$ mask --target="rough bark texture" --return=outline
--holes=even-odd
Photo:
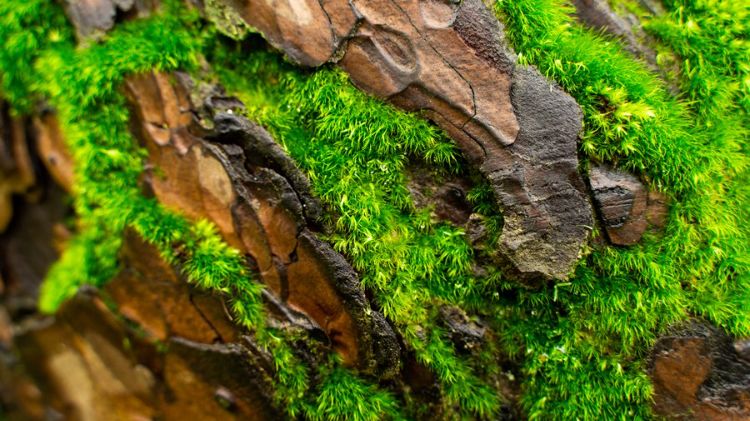
[[[135,130],[149,153],[149,170],[145,177],[145,184],[160,202],[194,220],[204,218],[216,223],[225,241],[250,257],[261,279],[286,307],[306,316],[327,335],[334,349],[343,357],[346,364],[370,371],[379,370],[392,371],[394,367],[381,367],[396,358],[388,353],[398,352],[395,337],[373,342],[373,329],[382,315],[370,309],[355,272],[342,256],[317,238],[313,230],[321,210],[320,204],[310,195],[308,181],[265,130],[236,114],[242,106],[239,101],[223,96],[217,87],[195,86],[187,76],[150,73],[128,79],[126,86],[132,104]]]
[[[54,113],[50,112],[45,112],[33,119],[33,126],[35,130],[36,150],[40,160],[52,177],[56,184],[62,187],[68,193],[72,192],[74,181],[74,162],[72,157],[68,151],[59,124]]]
[[[8,226],[13,214],[13,194],[19,194],[30,193],[30,189],[34,185],[36,177],[27,139],[27,124],[22,118],[11,117],[8,105],[3,102],[0,105],[0,233]]]
[[[84,288],[52,317],[36,312],[39,285],[69,236],[69,193],[74,190],[73,164],[54,113],[48,110],[28,119],[11,117],[4,104],[0,116],[0,405],[12,419],[282,419],[285,413],[272,402],[274,362],[231,317],[225,295],[203,291],[188,283],[180,268],[163,261],[157,250],[128,229],[120,255],[121,271],[102,289]],[[637,243],[649,226],[662,227],[666,213],[666,198],[649,190],[637,177],[600,165],[591,170],[588,187],[578,169],[577,142],[582,116],[575,101],[533,68],[520,67],[504,42],[502,28],[481,1],[353,0],[206,0],[205,7],[229,7],[295,63],[314,68],[332,62],[347,72],[356,86],[405,110],[422,112],[453,137],[467,159],[490,184],[504,221],[495,258],[507,276],[528,283],[569,277],[594,224],[592,201],[611,244],[626,246]],[[192,221],[205,219],[216,225],[222,238],[246,257],[248,267],[267,288],[263,295],[269,326],[301,332],[305,339],[293,351],[313,366],[322,362],[318,349],[338,353],[347,367],[397,393],[410,389],[410,396],[434,416],[451,416],[440,412],[441,389],[436,375],[418,361],[384,317],[370,304],[357,274],[343,256],[322,239],[324,210],[304,174],[265,129],[240,116],[244,105],[218,88],[183,74],[151,72],[128,76],[123,87],[131,109],[131,131],[147,152],[141,185],[146,194]],[[746,343],[733,344],[721,331],[695,323],[658,340],[649,371],[656,388],[655,411],[661,415],[683,419],[750,419],[750,359]],[[427,167],[407,168],[410,191],[416,207],[432,207],[434,218],[464,228],[470,245],[484,253],[487,236],[483,217],[474,212],[466,197],[473,184],[463,175],[437,180]],[[156,0],[66,0],[66,10],[81,40],[89,42],[113,27],[117,20],[150,13]],[[475,363],[484,344],[498,342],[488,325],[456,307],[441,304],[436,310],[438,323],[458,354]],[[627,35],[627,29],[597,2],[578,0],[580,18]],[[501,374],[490,374],[492,384],[509,402],[501,416],[514,420],[521,417],[514,405],[521,386]]]
[[[481,1],[446,2],[437,0],[396,2],[391,0],[365,1],[281,1],[273,4],[254,0],[227,0],[251,26],[258,29],[271,44],[284,51],[294,61],[305,66],[318,66],[328,61],[336,62],[349,74],[355,85],[406,110],[422,112],[450,134],[470,161],[490,180],[506,222],[501,240],[500,255],[520,279],[565,279],[577,260],[593,222],[583,182],[577,170],[577,136],[581,126],[581,113],[574,100],[534,71],[515,66],[515,56],[505,46],[500,24]]]
[[[175,268],[169,265],[160,258],[157,250],[143,241],[133,231],[128,231],[120,258],[124,268],[104,289],[108,296],[117,304],[118,312],[130,320],[137,323],[149,338],[165,341],[174,336],[205,344],[236,342],[240,340],[240,332],[231,319],[222,299],[212,294],[200,291],[191,287]]]
[[[737,352],[737,348],[742,349],[742,342],[734,346],[731,339],[717,328],[697,322],[693,322],[659,339],[654,348],[651,362],[650,373],[654,381],[655,391],[654,408],[657,414],[671,419],[692,420],[745,420],[750,418],[750,362]]]
[[[599,213],[608,238],[612,244],[625,246],[634,244],[638,242],[650,224],[659,228],[663,225],[666,209],[666,199],[660,193],[647,191],[647,187],[631,174],[605,167],[598,166],[591,169],[590,180],[595,205]]]
[[[38,289],[50,264],[57,258],[61,239],[59,224],[69,211],[62,190],[46,183],[36,203],[21,203],[11,226],[0,238],[2,289],[0,298],[0,406],[11,419],[72,419],[90,420],[111,419],[279,419],[282,414],[272,407],[272,362],[230,318],[223,297],[196,289],[185,282],[177,270],[164,262],[154,249],[129,230],[121,253],[122,271],[107,285],[105,293],[87,287],[63,305],[53,317],[36,314]]]
[[[21,360],[11,360],[2,368],[23,379],[31,379],[35,386],[16,381],[3,385],[8,391],[3,403],[12,410],[21,403],[16,416],[22,418],[42,411],[47,417],[56,414],[67,419],[93,420],[108,419],[181,419],[275,419],[280,415],[271,406],[271,393],[270,373],[262,370],[271,364],[242,344],[243,338],[237,335],[226,342],[214,336],[214,327],[187,319],[178,322],[185,329],[175,328],[157,345],[152,336],[145,337],[108,308],[94,289],[84,289],[75,297],[64,304],[54,317],[30,317],[14,328],[12,343]],[[165,288],[158,288],[151,294],[170,301],[183,299],[183,303],[170,307],[176,315],[187,316],[205,309],[191,302],[197,297]],[[39,387],[32,398],[20,399],[26,388]],[[157,271],[148,281],[165,282]],[[218,303],[215,297],[206,297],[204,302]],[[154,259],[153,255],[142,252],[141,257]],[[179,337],[180,333],[186,334],[195,340]],[[238,330],[225,320],[231,331]]]
[[[75,27],[77,35],[80,39],[97,38],[113,28],[119,18],[130,17],[139,17],[147,15],[159,1],[155,0],[64,0],[65,10],[71,22]]]

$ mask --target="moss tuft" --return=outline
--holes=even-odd
[[[494,267],[479,277],[472,268],[487,257],[470,249],[461,229],[431,220],[428,211],[414,208],[403,169],[415,161],[445,173],[466,173],[455,146],[440,131],[416,115],[404,113],[358,92],[341,71],[327,66],[312,73],[292,67],[252,36],[243,44],[224,39],[192,13],[169,1],[152,18],[122,24],[99,43],[77,49],[59,6],[39,0],[0,3],[0,87],[16,112],[30,112],[37,101],[46,100],[56,108],[76,165],[75,204],[80,232],[50,272],[42,290],[40,308],[51,313],[82,284],[102,285],[118,271],[117,253],[124,228],[133,227],[196,285],[228,294],[238,323],[248,328],[273,355],[277,382],[276,399],[291,415],[324,420],[399,418],[423,413],[416,398],[408,394],[401,399],[338,365],[334,358],[313,372],[299,361],[290,344],[296,334],[265,327],[260,285],[253,281],[238,252],[221,241],[212,225],[204,221],[192,224],[142,195],[137,182],[144,156],[128,132],[128,113],[119,87],[125,75],[152,70],[193,70],[206,57],[224,86],[246,103],[248,117],[266,126],[307,173],[314,190],[328,208],[329,241],[352,262],[379,309],[393,322],[417,359],[432,369],[442,386],[445,418],[492,417],[498,414],[501,398],[488,380],[499,371],[498,359],[509,357],[522,369],[522,406],[532,419],[650,418],[651,388],[644,361],[655,338],[671,324],[699,315],[737,336],[750,335],[750,239],[744,223],[750,216],[748,158],[750,72],[747,41],[750,19],[742,3],[717,0],[667,0],[668,14],[645,21],[644,28],[660,40],[660,52],[683,62],[679,73],[671,75],[682,89],[677,99],[668,92],[663,81],[622,49],[618,42],[581,27],[573,20],[569,3],[562,0],[496,0],[495,8],[522,63],[534,65],[574,96],[583,109],[585,124],[580,150],[584,167],[605,161],[635,173],[672,198],[668,224],[662,234],[648,234],[640,244],[629,248],[596,246],[569,281],[530,291],[510,282]],[[440,326],[438,308],[446,302],[476,313],[492,325],[495,343],[487,344],[476,359],[458,355]],[[490,231],[490,247],[503,225],[487,185],[480,183],[469,197]]]

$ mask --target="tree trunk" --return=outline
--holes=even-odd
[[[525,397],[533,371],[522,359],[526,349],[513,353],[501,347],[512,341],[496,322],[501,304],[529,291],[550,291],[549,314],[567,318],[556,294],[579,279],[581,262],[592,248],[639,246],[645,234],[656,236],[667,222],[670,200],[641,177],[584,156],[579,147],[584,113],[575,99],[533,67],[520,64],[497,18],[482,0],[445,1],[247,0],[163,1],[61,0],[78,46],[73,63],[101,46],[101,63],[119,71],[112,95],[73,105],[55,97],[54,88],[29,89],[29,110],[7,99],[0,114],[0,419],[288,419],[469,418],[520,419],[539,414]],[[374,247],[367,236],[344,228],[351,217],[334,204],[311,155],[289,142],[282,128],[251,120],[256,100],[231,96],[240,88],[219,84],[227,59],[207,46],[184,63],[128,67],[122,47],[138,61],[149,54],[148,46],[116,42],[171,13],[199,37],[209,34],[238,57],[248,48],[268,49],[272,81],[285,72],[305,75],[346,74],[355,88],[389,105],[377,104],[397,116],[409,112],[436,125],[458,149],[455,171],[443,172],[404,147],[397,176],[410,202],[399,207],[393,231],[378,238],[395,261],[404,253],[396,238],[422,234],[409,232],[426,214],[430,233],[457,233],[472,261],[455,263],[452,247],[439,260],[440,279],[495,279],[457,299],[434,281],[417,290],[401,290],[396,279],[373,279],[356,250]],[[749,418],[750,365],[744,345],[710,324],[694,320],[661,336],[651,352],[632,364],[649,373],[656,395],[648,414],[701,419]],[[615,14],[604,1],[574,1],[581,22],[619,37],[627,50],[660,72],[650,38],[627,18]],[[133,146],[122,148],[100,137],[85,145],[86,109],[120,122]],[[63,252],[67,270],[81,270],[82,284],[57,286],[63,304],[47,314],[37,305]],[[92,169],[99,156],[136,164],[135,196]],[[123,221],[106,222],[107,190],[116,198],[136,197],[137,204],[122,205]],[[115,271],[97,270],[98,253],[113,241],[117,246]],[[81,80],[98,87],[97,76],[67,75],[58,80]],[[88,235],[98,235],[85,252],[70,252]],[[429,281],[433,267],[408,259]],[[376,172],[371,161],[344,163]],[[409,245],[440,256],[431,243]],[[400,299],[419,306],[398,314]],[[298,126],[331,117],[321,111]],[[326,134],[310,129],[309,143]],[[389,266],[389,259],[372,260],[370,264]],[[378,148],[353,142],[351,148]],[[356,136],[343,129],[336,137]]]

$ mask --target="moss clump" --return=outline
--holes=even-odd
[[[167,261],[179,264],[188,280],[198,286],[228,294],[232,301],[231,308],[237,322],[255,333],[258,341],[272,352],[276,371],[276,398],[293,418],[301,413],[312,419],[335,419],[338,409],[329,405],[354,401],[352,419],[373,420],[384,416],[400,418],[393,397],[340,368],[336,360],[318,367],[317,377],[323,378],[319,391],[310,390],[308,369],[301,364],[288,343],[287,333],[266,328],[261,296],[262,286],[251,280],[240,253],[223,242],[212,225],[204,220],[192,225],[182,217],[166,210],[153,200],[143,197],[138,184],[143,154],[128,131],[128,112],[119,89],[125,75],[154,70],[194,69],[204,38],[216,34],[201,32],[195,16],[167,2],[163,13],[149,19],[121,25],[100,43],[77,50],[69,36],[43,48],[39,40],[33,42],[40,48],[11,50],[0,58],[0,74],[3,82],[12,83],[17,95],[5,95],[16,110],[28,111],[28,98],[44,98],[56,107],[66,140],[76,162],[75,208],[79,218],[79,234],[73,239],[60,260],[51,269],[41,291],[40,309],[51,313],[83,284],[102,285],[113,277],[118,268],[117,256],[124,228],[131,227],[157,248]],[[38,1],[16,13],[15,5],[0,4],[0,12],[5,18],[0,35],[12,40],[31,26],[40,40],[49,39],[49,32],[71,33],[56,5]],[[15,76],[17,60],[29,63],[29,71],[23,80]],[[45,23],[41,20],[49,14],[58,17]]]
[[[494,8],[506,25],[509,39],[526,63],[533,63],[575,97],[584,110],[585,122],[582,151],[589,161],[610,161],[644,176],[657,188],[673,196],[669,222],[661,239],[650,235],[639,245],[628,249],[598,248],[577,270],[575,279],[544,291],[532,293],[521,292],[508,314],[497,320],[499,329],[506,337],[506,348],[521,355],[526,376],[523,403],[530,415],[557,418],[582,417],[647,417],[651,387],[644,373],[644,358],[656,335],[668,325],[692,315],[703,316],[737,336],[750,334],[748,234],[742,227],[747,214],[747,151],[744,140],[748,129],[746,113],[731,103],[739,99],[706,98],[712,91],[686,89],[688,102],[670,97],[661,80],[622,50],[618,43],[579,26],[573,21],[569,4],[558,0],[497,1]],[[731,33],[750,26],[745,14],[743,18],[716,24],[714,31]],[[699,62],[716,62],[717,49],[702,49],[685,46]],[[725,72],[716,76],[732,87],[747,78],[747,74]],[[689,2],[720,11],[722,2]],[[703,108],[711,101],[723,102],[712,115]],[[684,77],[692,78],[695,73],[688,70]]]
[[[681,1],[671,0],[665,2],[669,13],[659,17],[645,17],[644,28],[669,48],[681,61],[679,80],[685,98],[707,129],[719,131],[736,130],[722,133],[724,137],[734,138],[742,134],[742,128],[747,129],[747,121],[750,110],[750,24],[750,7],[741,2],[725,1]]]
[[[469,415],[489,416],[499,409],[499,400],[495,392],[480,381],[468,362],[458,357],[437,325],[437,309],[441,303],[464,305],[478,295],[476,289],[479,283],[471,274],[473,253],[459,229],[430,221],[428,212],[415,209],[406,185],[404,170],[410,159],[416,159],[444,172],[459,171],[456,148],[435,127],[412,115],[406,114],[369,97],[354,88],[341,71],[326,68],[305,75],[264,51],[245,51],[238,45],[232,50],[219,45],[211,49],[210,61],[215,64],[222,83],[247,104],[249,117],[268,127],[307,173],[317,194],[329,208],[330,223],[336,231],[329,239],[337,250],[344,254],[360,274],[363,286],[372,291],[381,310],[394,323],[419,360],[434,370],[443,385],[447,410]],[[495,363],[485,369],[491,371]]]
[[[26,113],[30,111],[35,101],[39,99],[32,87],[35,82],[33,64],[35,59],[41,51],[68,43],[73,36],[66,20],[59,7],[45,5],[43,1],[34,0],[22,2],[4,2],[0,7],[0,39],[4,42],[3,47],[0,51],[0,61],[3,67],[0,76],[0,90],[4,98],[12,104],[15,113]]]
[[[581,149],[584,163],[608,161],[639,174],[672,197],[669,222],[662,236],[648,234],[641,244],[627,249],[598,246],[579,266],[572,280],[531,291],[506,281],[496,269],[479,278],[471,270],[477,259],[458,228],[431,221],[427,211],[413,208],[403,169],[412,161],[425,163],[445,173],[463,171],[455,147],[437,129],[415,116],[402,113],[357,91],[340,71],[327,67],[310,74],[291,67],[264,46],[217,41],[216,31],[170,1],[151,19],[122,24],[99,44],[77,49],[58,6],[39,0],[0,5],[0,80],[3,94],[19,112],[28,112],[37,99],[44,98],[56,107],[77,166],[76,206],[81,231],[50,273],[43,290],[41,307],[51,312],[81,284],[102,284],[114,275],[123,228],[132,226],[170,261],[179,263],[192,283],[229,294],[237,321],[256,333],[259,342],[272,351],[277,372],[277,400],[291,415],[317,419],[376,419],[419,415],[420,407],[408,393],[403,401],[339,366],[335,359],[311,372],[294,356],[287,333],[264,327],[260,285],[251,280],[237,251],[226,246],[207,222],[192,224],[142,196],[137,184],[143,154],[127,131],[128,114],[118,87],[127,74],[153,70],[193,69],[206,56],[225,86],[247,103],[249,116],[267,127],[306,171],[314,189],[328,207],[332,232],[328,240],[350,260],[383,313],[397,326],[410,350],[435,372],[443,387],[446,417],[494,416],[501,399],[482,379],[497,375],[500,355],[510,355],[523,370],[522,403],[530,418],[650,418],[651,387],[643,362],[655,337],[669,325],[697,314],[738,335],[750,335],[750,240],[743,224],[748,217],[748,103],[747,10],[718,1],[667,1],[669,14],[644,25],[684,66],[676,77],[684,90],[681,99],[670,96],[660,79],[613,41],[577,26],[563,0],[500,0],[494,5],[522,62],[535,64],[576,98],[585,113],[585,127]],[[476,312],[490,322],[497,337],[474,360],[458,356],[438,323],[438,307],[446,302]],[[487,186],[481,185],[471,193],[477,212],[487,215],[492,236],[502,227]]]

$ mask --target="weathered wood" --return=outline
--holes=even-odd
[[[172,336],[164,344],[167,348],[159,352],[155,343],[144,339],[106,306],[93,289],[84,288],[72,299],[66,302],[54,317],[28,319],[14,336],[14,345],[24,364],[25,370],[31,374],[44,396],[45,412],[77,420],[173,419],[203,417],[214,419],[278,419],[279,414],[271,407],[269,376],[255,365],[248,349],[233,343],[203,344]],[[229,397],[231,405],[225,403]]]
[[[531,68],[517,67],[515,56],[504,43],[501,26],[480,1],[309,0],[226,0],[244,19],[297,63],[312,67],[335,62],[363,90],[407,110],[421,112],[444,129],[458,143],[467,158],[490,183],[505,220],[496,258],[509,274],[528,282],[566,277],[578,258],[593,224],[587,191],[578,169],[576,144],[582,113],[571,97]],[[52,318],[33,314],[38,285],[56,254],[48,240],[60,229],[62,191],[55,189],[49,197],[57,207],[23,205],[13,218],[14,225],[0,240],[0,295],[0,404],[15,403],[17,412],[31,418],[120,419],[145,418],[277,419],[283,416],[272,403],[274,363],[245,330],[233,323],[223,295],[199,290],[134,232],[127,230],[119,259],[123,269],[101,292],[85,288]],[[449,418],[437,376],[400,345],[400,339],[382,315],[372,309],[353,268],[320,237],[323,208],[313,194],[304,173],[264,129],[241,117],[243,105],[214,85],[198,83],[184,74],[147,73],[128,77],[125,88],[132,110],[131,129],[148,152],[142,183],[145,192],[192,221],[207,219],[216,225],[224,241],[242,252],[266,288],[264,296],[269,326],[299,330],[311,340],[292,345],[309,367],[321,363],[318,347],[340,353],[345,364],[386,389],[418,402],[428,416]],[[713,418],[748,415],[747,363],[709,336],[694,335],[659,339],[651,373],[657,385],[657,410],[669,414],[692,410]],[[0,206],[47,176],[36,173],[34,151],[54,179],[70,192],[74,183],[73,164],[53,113],[33,118],[34,129],[3,112],[0,157]],[[611,243],[626,245],[637,242],[649,224],[663,224],[666,199],[648,190],[633,176],[595,167],[590,183]],[[409,168],[409,187],[416,207],[433,206],[435,219],[463,227],[472,245],[484,254],[487,236],[482,216],[474,214],[465,196],[473,184],[457,175],[438,182],[426,168]],[[97,37],[116,22],[148,10],[157,3],[131,0],[67,0],[68,11],[81,38]],[[471,366],[477,363],[482,346],[498,341],[488,327],[459,308],[442,304],[437,310],[439,328]],[[508,399],[518,399],[520,386],[513,376],[495,372],[480,374]],[[501,415],[516,419],[521,415],[509,403]]]
[[[578,259],[593,222],[584,184],[577,170],[577,138],[581,125],[581,112],[573,99],[532,70],[516,67],[514,55],[505,45],[500,24],[480,0],[450,2],[438,0],[397,2],[392,0],[363,1],[329,0],[280,1],[272,4],[259,0],[223,0],[240,14],[250,26],[258,29],[271,44],[284,51],[290,59],[305,66],[318,66],[326,62],[335,62],[348,73],[355,85],[406,110],[422,112],[450,134],[468,158],[490,182],[506,219],[499,253],[511,272],[523,279],[565,279]]]
[[[481,0],[450,2],[440,0],[396,2],[391,0],[365,1],[329,0],[319,2],[310,0],[269,2],[258,0],[216,0],[204,3],[207,16],[230,15],[262,33],[271,44],[284,51],[291,60],[301,65],[314,67],[333,61],[349,73],[355,85],[406,110],[421,111],[449,133],[467,157],[490,181],[496,194],[498,206],[507,216],[498,254],[510,274],[522,280],[565,279],[577,260],[593,224],[590,205],[577,166],[576,142],[581,123],[580,111],[574,101],[560,90],[549,86],[538,73],[516,68],[514,55],[505,44],[500,25]],[[97,25],[106,31],[112,10],[125,6],[111,0],[70,1],[69,10],[79,8],[88,19],[73,18],[79,32],[91,32]],[[535,99],[540,89],[548,89],[543,100]],[[131,7],[149,9],[153,4],[139,3]],[[557,181],[541,184],[540,178]],[[535,114],[538,107],[545,109],[545,113]]]
[[[633,175],[604,166],[596,166],[591,169],[590,180],[595,205],[599,211],[606,234],[612,244],[625,246],[637,243],[642,237],[649,225],[662,227],[666,213],[666,198],[657,192],[649,192],[644,184]]]
[[[693,321],[663,336],[656,342],[652,354],[649,371],[654,384],[654,409],[657,414],[668,419],[723,420],[745,420],[750,418],[750,361],[745,359],[738,353],[729,336],[721,330],[704,323]]]
[[[167,74],[151,73],[127,79],[127,92],[132,104],[135,130],[149,153],[149,169],[144,181],[160,202],[194,220],[204,218],[214,222],[227,242],[252,258],[261,279],[284,305],[307,316],[325,332],[332,346],[348,364],[366,371],[392,372],[395,367],[382,367],[382,362],[392,360],[388,353],[399,352],[395,337],[374,339],[373,330],[382,316],[371,310],[353,270],[343,257],[317,238],[314,230],[321,206],[311,197],[305,177],[264,130],[237,115],[239,102],[221,96],[219,91],[200,89],[211,93],[197,103],[190,102],[190,81],[184,74],[174,78]]]
[[[120,261],[124,268],[115,278],[107,283],[104,290],[117,306],[118,312],[139,325],[149,337],[156,340],[165,341],[172,337],[180,337],[194,342],[207,344],[239,342],[242,332],[233,322],[221,296],[192,287],[176,269],[165,262],[154,247],[148,244],[132,231],[127,230],[120,256]]]
[[[55,114],[50,112],[45,112],[40,116],[33,118],[33,126],[35,130],[36,152],[42,163],[58,185],[62,187],[68,192],[72,192],[74,181],[74,164],[73,159],[68,150],[63,137],[59,123]]]

